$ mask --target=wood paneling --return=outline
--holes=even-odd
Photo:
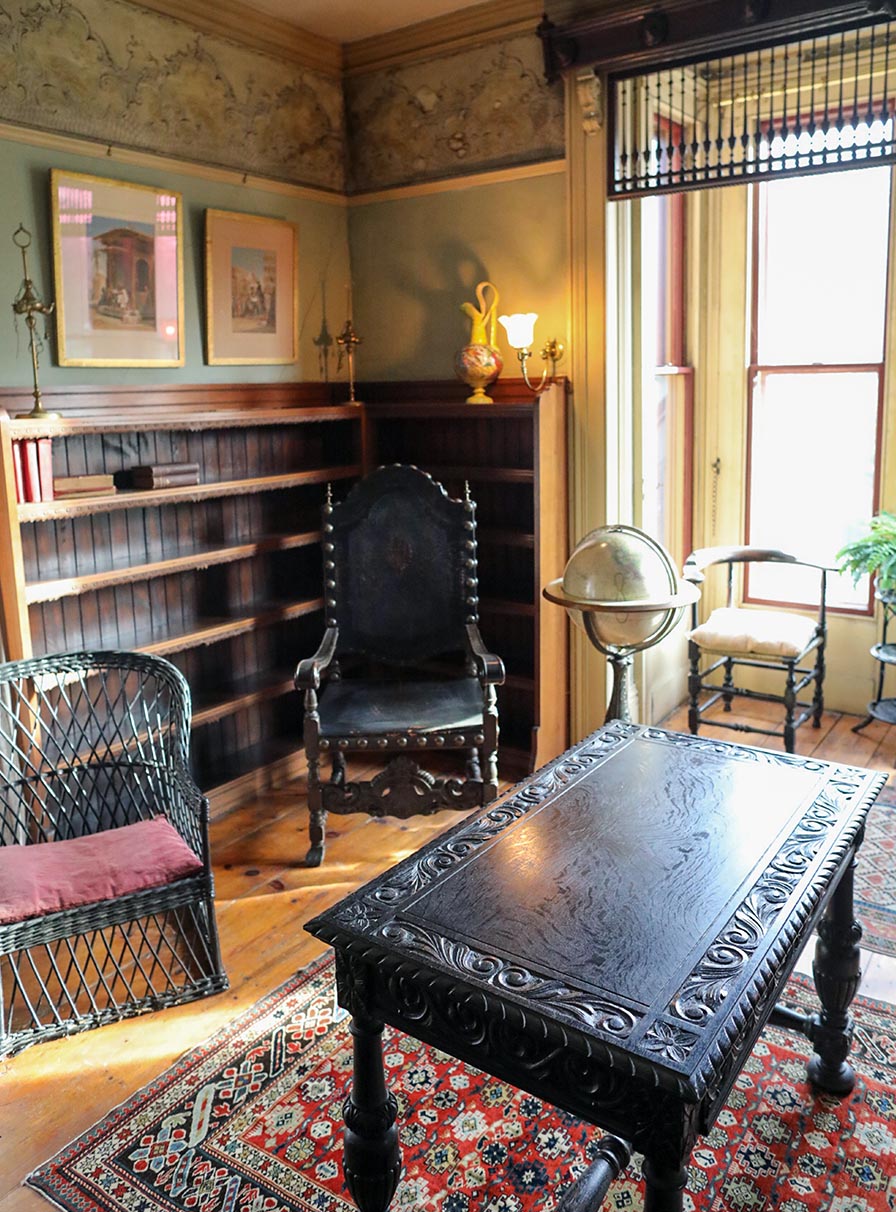
[[[562,752],[568,744],[568,626],[565,612],[542,600],[542,585],[562,574],[567,556],[567,432],[565,380],[534,397],[521,380],[501,379],[489,389],[493,404],[472,405],[462,402],[463,388],[456,383],[367,383],[359,388],[365,402],[364,467],[395,462],[416,464],[439,480],[453,497],[463,496],[466,483],[477,506],[481,626],[486,645],[504,659],[509,679],[498,691],[502,755],[520,754],[531,769]]]
[[[307,384],[84,389],[55,392],[52,405],[63,417],[45,424],[3,417],[4,440],[51,436],[55,476],[119,472],[142,463],[197,462],[200,484],[147,491],[124,490],[15,506],[9,468],[0,486],[11,502],[0,545],[4,550],[4,625],[10,656],[87,648],[139,650],[166,656],[185,672],[195,697],[193,753],[196,777],[217,808],[234,803],[234,796],[257,794],[268,780],[294,777],[301,767],[301,720],[291,681],[296,661],[316,646],[321,624],[320,514],[328,483],[355,479],[360,473],[360,409],[331,403],[331,388]],[[5,403],[16,408],[17,393],[5,392]]]
[[[11,656],[86,648],[125,648],[165,655],[183,670],[195,694],[194,757],[197,776],[217,812],[302,769],[300,711],[291,680],[297,659],[315,651],[321,632],[320,513],[329,482],[340,497],[363,470],[381,461],[417,463],[458,496],[469,486],[478,508],[482,628],[487,641],[507,662],[508,679],[500,694],[504,768],[542,764],[567,744],[567,621],[563,611],[542,601],[541,586],[562,572],[566,556],[566,413],[565,382],[535,399],[519,379],[496,384],[494,405],[467,405],[459,382],[364,384],[360,407],[336,403],[340,388],[310,384],[250,384],[50,389],[46,402],[62,419],[44,424],[1,417],[8,452],[0,489],[7,493],[9,517],[0,532],[4,577],[3,621]],[[9,437],[51,436],[55,476],[120,471],[139,463],[197,462],[200,484],[13,505]],[[24,391],[5,390],[0,399],[12,411],[31,403]]]

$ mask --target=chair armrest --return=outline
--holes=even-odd
[[[335,655],[339,633],[337,627],[328,627],[325,632],[319,648],[313,657],[305,659],[299,662],[294,677],[295,688],[300,691],[319,688],[322,675],[326,672]]]
[[[473,623],[467,623],[465,627],[470,651],[476,666],[476,675],[482,683],[499,685],[504,683],[505,677],[505,670],[502,660],[497,656],[488,652],[485,648],[478,626]]]
[[[159,804],[160,809],[195,853],[202,858],[208,868],[209,863],[208,842],[208,822],[209,802],[196,783],[188,769],[178,764],[159,771],[160,781],[165,794],[163,803]]]
[[[748,546],[717,546],[695,550],[688,556],[683,568],[683,579],[697,585],[704,581],[703,570],[716,564],[731,563],[768,562],[800,563],[796,556],[777,549],[771,549]]]

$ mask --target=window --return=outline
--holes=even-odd
[[[837,550],[862,529],[877,507],[890,200],[890,170],[866,167],[861,171],[777,180],[754,188],[752,329],[749,380],[747,538],[751,544],[781,548],[818,563],[833,564]],[[808,581],[801,584],[795,570],[775,566],[750,572],[748,599],[811,605],[818,600]],[[850,577],[829,578],[829,603],[834,609],[869,612],[869,584],[852,585]]]
[[[693,377],[690,367],[684,365],[685,301],[685,194],[645,197],[641,201],[641,255],[642,443],[641,456],[643,496],[641,514],[642,525],[668,549],[677,564],[681,564],[691,548],[692,510]],[[671,158],[667,148],[680,137],[678,126],[656,119],[664,138],[651,149],[656,156]]]

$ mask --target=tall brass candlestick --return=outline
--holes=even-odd
[[[54,310],[56,303],[44,304],[36,292],[28,273],[27,252],[32,240],[31,233],[20,223],[12,238],[15,245],[21,250],[24,278],[18,293],[12,304],[12,308],[16,316],[23,315],[28,329],[33,375],[33,390],[34,406],[29,413],[16,414],[20,417],[42,420],[51,420],[59,417],[58,413],[48,412],[43,406],[38,377],[39,365],[39,340],[35,331],[37,315],[49,316]]]
[[[362,339],[356,333],[353,327],[351,318],[347,318],[343,329],[335,339],[339,348],[339,356],[337,366],[337,373],[340,368],[341,370],[343,355],[347,358],[349,377],[350,402],[355,404],[354,363],[354,350],[356,346],[362,343]]]

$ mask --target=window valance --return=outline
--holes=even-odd
[[[665,7],[605,14],[560,30],[543,21],[541,28],[548,74],[566,70],[606,72],[605,108],[610,129],[609,197],[678,191],[766,177],[776,173],[806,173],[879,164],[896,157],[893,116],[896,105],[896,23],[887,9],[858,5],[820,7],[797,0],[782,5],[749,0],[744,5],[682,2]]]

